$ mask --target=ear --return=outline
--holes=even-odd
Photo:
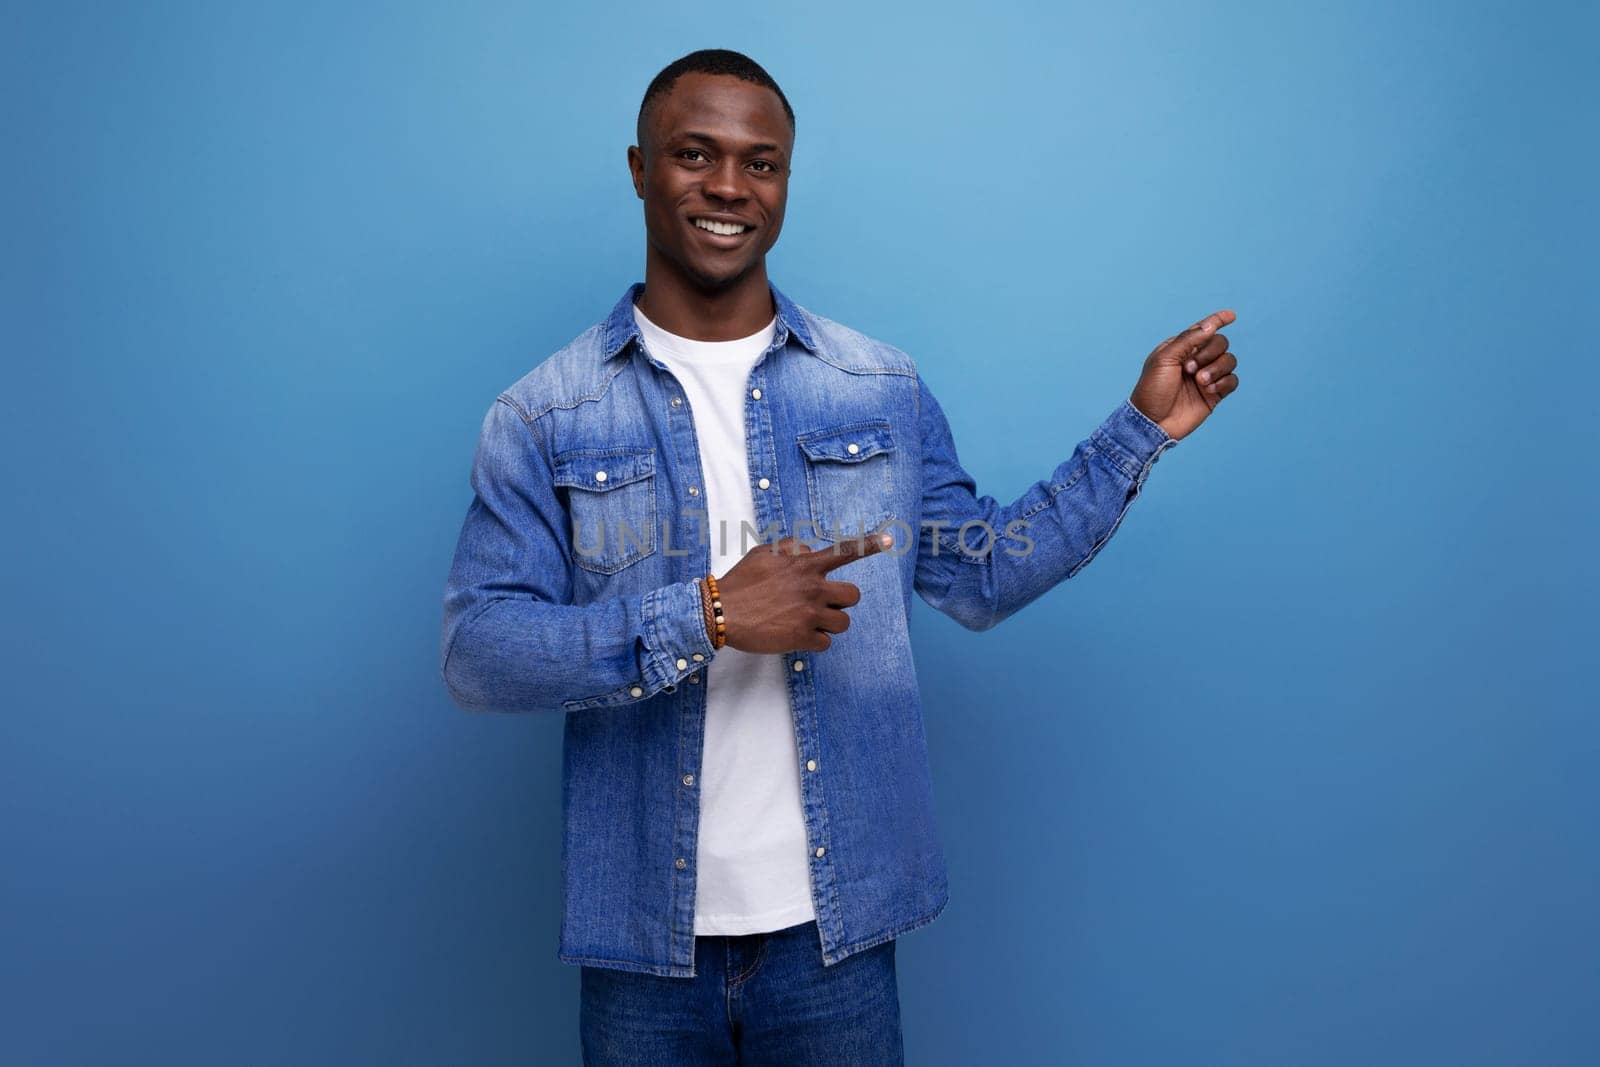
[[[637,146],[630,146],[627,150],[627,158],[633,184],[637,198],[644,200],[644,157],[641,149]]]

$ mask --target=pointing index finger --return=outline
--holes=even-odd
[[[1222,309],[1207,316],[1195,324],[1193,328],[1204,333],[1211,333],[1234,322],[1237,316],[1231,309]]]
[[[1237,316],[1231,309],[1222,309],[1211,314],[1162,342],[1157,348],[1156,352],[1165,352],[1169,355],[1174,351],[1186,351],[1191,353],[1221,328],[1234,322]],[[1169,350],[1169,346],[1177,345],[1177,348]]]
[[[816,551],[812,555],[820,560],[820,569],[824,572],[852,561],[879,553],[893,544],[893,535],[889,533],[877,532],[870,535],[846,538],[834,544],[831,548]]]

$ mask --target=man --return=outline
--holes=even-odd
[[[958,460],[945,416],[908,354],[797,306],[769,282],[764,261],[783,225],[795,119],[784,94],[763,68],[740,53],[707,49],[673,62],[646,89],[628,162],[646,224],[646,272],[607,316],[501,394],[486,415],[471,475],[474,490],[445,594],[441,671],[454,701],[467,710],[565,712],[562,961],[581,966],[580,1030],[586,1063],[900,1063],[901,1035],[894,958],[895,937],[935,920],[948,900],[907,624],[912,592],[974,631],[994,626],[1087,565],[1115,531],[1160,454],[1195,429],[1238,384],[1219,311],[1156,347],[1127,399],[1050,474],[1009,505],[981,496]]]

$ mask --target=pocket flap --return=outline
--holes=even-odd
[[[608,449],[579,449],[563,452],[553,457],[554,482],[558,485],[603,492],[620,487],[653,475],[655,468],[655,448],[615,447]]]
[[[809,458],[815,461],[834,461],[846,463],[856,463],[892,450],[894,446],[889,421],[873,421],[814,431],[802,435],[797,439],[800,447]]]

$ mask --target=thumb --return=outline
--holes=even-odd
[[[1211,334],[1203,323],[1191,327],[1167,339],[1157,350],[1157,361],[1167,366],[1181,366]]]

